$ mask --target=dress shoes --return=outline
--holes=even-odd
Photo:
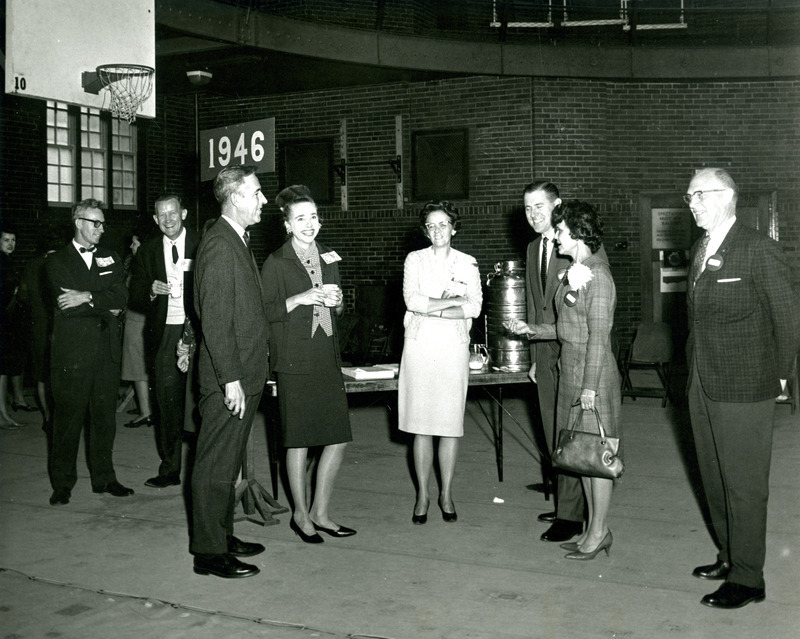
[[[227,579],[236,578],[241,578],[253,576],[259,573],[260,569],[256,566],[244,563],[229,553],[223,554],[201,554],[195,555],[193,569],[196,574],[203,575],[212,575]]]
[[[134,490],[124,486],[117,481],[112,481],[98,487],[93,487],[93,492],[98,494],[107,493],[116,497],[126,497],[134,494]]]
[[[310,544],[316,544],[323,543],[324,539],[317,533],[309,534],[305,533],[299,525],[292,518],[290,521],[290,528],[300,537],[303,542]]]
[[[56,489],[52,494],[49,500],[50,505],[54,506],[61,505],[65,505],[69,503],[71,494],[70,490],[64,489]]]
[[[583,529],[583,523],[559,519],[556,519],[547,531],[542,534],[540,538],[542,541],[553,542],[564,542],[569,540],[576,535],[582,533]]]
[[[760,602],[765,600],[765,589],[761,588],[754,588],[730,582],[724,582],[717,591],[702,598],[701,604],[714,608],[725,609],[732,609],[742,607],[752,602]]]
[[[355,535],[357,531],[353,529],[340,525],[336,530],[332,529],[321,526],[314,523],[314,528],[318,531],[323,532],[333,537],[341,538]]]
[[[536,518],[540,522],[549,523],[553,523],[556,519],[556,515],[555,511],[549,511],[551,512],[542,513]]]
[[[124,424],[125,428],[137,428],[143,426],[153,427],[152,417],[149,414],[148,416],[140,417]]]
[[[730,571],[730,564],[719,560],[715,563],[710,565],[697,566],[692,573],[693,576],[700,579],[713,580],[722,580],[726,579]]]
[[[266,548],[261,544],[253,542],[246,542],[239,539],[234,536],[230,536],[227,540],[228,551],[229,555],[247,557],[261,554]]]
[[[438,503],[442,513],[443,521],[450,523],[457,522],[458,517],[456,512],[454,508],[453,511],[446,511],[443,505],[440,499]]]
[[[159,475],[145,481],[145,486],[157,488],[162,488],[180,485],[181,481],[179,476],[175,475]]]

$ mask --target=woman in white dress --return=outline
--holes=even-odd
[[[433,465],[433,438],[438,436],[438,457],[441,479],[440,493],[438,502],[445,521],[455,522],[457,517],[452,497],[452,483],[455,469],[459,439],[463,434],[464,411],[468,384],[470,331],[472,320],[480,314],[482,301],[480,275],[474,258],[451,247],[451,241],[460,228],[460,215],[449,201],[426,203],[420,214],[421,229],[431,242],[431,246],[408,254],[404,267],[403,295],[407,310],[404,317],[405,336],[398,383],[399,430],[414,434],[413,454],[417,484],[417,497],[411,522],[418,525],[426,523],[429,501],[428,486]]]

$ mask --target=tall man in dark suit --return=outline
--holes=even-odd
[[[736,217],[737,185],[728,173],[721,169],[703,169],[694,176],[684,197],[698,226],[706,232],[693,248],[688,290],[689,336],[686,355],[689,366],[688,401],[700,472],[718,551],[716,563],[695,568],[694,577],[725,580],[720,589],[702,598],[701,603],[714,608],[735,608],[765,599],[763,568],[765,562],[767,505],[775,400],[787,378],[800,344],[800,298],[788,263],[778,243],[739,222]]]
[[[46,274],[55,298],[55,308],[51,348],[51,383],[54,402],[53,437],[49,469],[52,488],[51,505],[68,504],[77,478],[76,462],[80,439],[88,411],[88,463],[93,491],[119,497],[132,495],[134,491],[118,483],[113,465],[112,452],[116,429],[116,403],[120,379],[121,341],[118,317],[128,300],[122,263],[117,254],[97,246],[105,229],[105,217],[98,200],[88,199],[74,205],[72,212],[74,238],[68,245],[52,253],[46,262]]]
[[[554,294],[559,284],[558,271],[568,267],[571,261],[558,255],[554,242],[555,232],[552,223],[552,211],[561,204],[557,186],[551,182],[543,181],[529,184],[523,192],[524,210],[528,223],[539,236],[528,245],[526,260],[526,288],[527,320],[529,324],[555,324]],[[540,412],[548,455],[552,454],[556,439],[556,401],[558,390],[560,344],[555,340],[532,340],[530,344],[532,367],[532,377],[536,384]],[[585,506],[585,501],[580,479],[575,476],[558,472],[554,498],[555,511],[541,514],[538,520],[553,523],[540,537],[544,542],[563,542],[582,532]]]
[[[195,270],[195,305],[200,321],[202,336],[198,357],[201,424],[192,479],[193,527],[191,550],[194,555],[194,571],[199,574],[211,574],[225,578],[247,577],[259,573],[258,567],[240,561],[236,556],[252,556],[265,550],[261,544],[244,542],[233,536],[233,519],[235,504],[235,482],[241,468],[252,423],[268,374],[268,325],[263,302],[260,274],[249,246],[248,227],[260,222],[262,205],[267,204],[253,166],[223,168],[214,181],[214,194],[221,207],[222,216],[206,232],[198,249]]]
[[[159,417],[156,426],[157,451],[161,460],[157,475],[145,481],[146,486],[161,488],[180,484],[185,399],[187,375],[176,366],[176,349],[187,319],[196,327],[197,318],[193,306],[194,277],[193,271],[198,242],[197,235],[183,224],[188,212],[182,206],[180,197],[174,194],[166,194],[156,199],[154,219],[163,236],[150,239],[141,245],[136,257],[130,287],[131,300],[134,308],[144,311],[146,318],[144,335],[145,361],[153,377]]]

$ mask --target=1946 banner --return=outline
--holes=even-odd
[[[275,172],[275,118],[268,118],[260,120],[226,126],[200,132],[201,181],[214,179],[220,170],[227,167],[247,164],[258,166],[258,173]]]

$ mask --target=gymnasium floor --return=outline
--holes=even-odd
[[[695,493],[688,422],[680,407],[661,408],[657,399],[624,400],[626,473],[615,489],[610,520],[615,540],[610,554],[585,563],[566,560],[558,546],[537,539],[546,527],[535,519],[552,504],[525,486],[541,480],[522,386],[506,397],[505,482],[498,482],[491,435],[478,404],[491,411],[490,401],[479,391],[471,390],[454,494],[459,521],[445,524],[434,505],[425,527],[410,524],[414,493],[408,461],[408,442],[397,433],[381,395],[354,397],[351,410],[354,435],[336,485],[332,514],[337,521],[359,530],[355,538],[327,539],[319,546],[304,545],[288,528],[288,515],[279,515],[280,525],[265,527],[246,521],[237,524],[237,536],[266,544],[266,552],[252,559],[263,571],[250,579],[228,580],[194,575],[188,550],[187,517],[182,488],[152,489],[142,485],[158,468],[152,430],[121,428],[130,416],[120,412],[115,457],[119,480],[137,490],[132,498],[93,495],[81,452],[78,483],[67,507],[49,507],[45,441],[37,414],[15,414],[27,423],[20,431],[1,431],[0,636],[118,639],[351,637],[471,639],[637,637],[711,638],[800,637],[800,495],[797,484],[800,461],[800,414],[791,415],[789,405],[777,405],[769,517],[766,602],[727,612],[702,607],[698,600],[718,585],[690,577],[693,567],[716,559]],[[255,425],[256,477],[269,486],[263,419]],[[278,499],[287,504],[283,484]]]

